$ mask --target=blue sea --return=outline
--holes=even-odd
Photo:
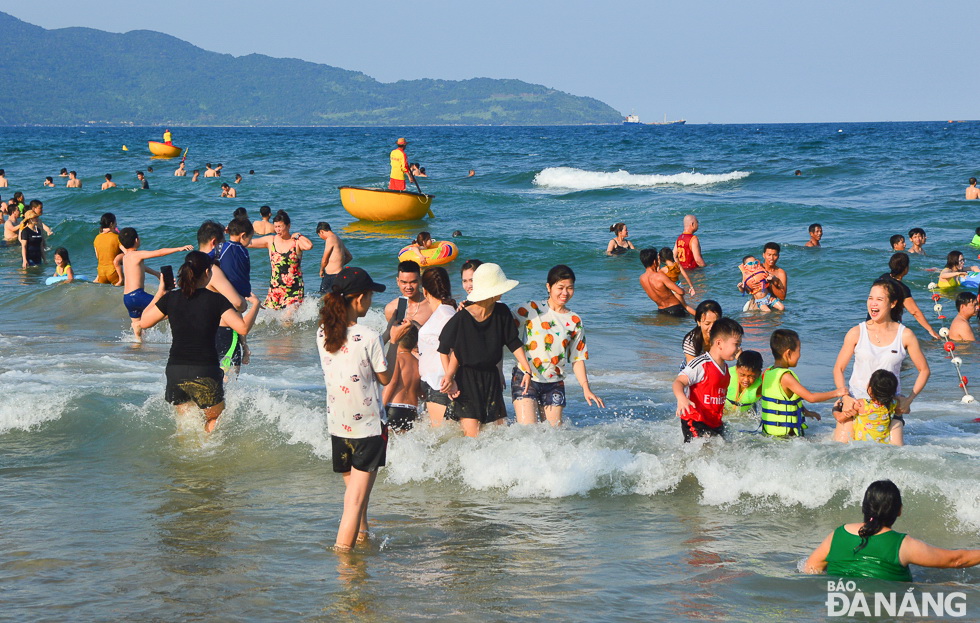
[[[317,298],[309,297],[291,320],[265,309],[249,339],[252,361],[227,388],[228,409],[216,434],[206,438],[198,418],[178,418],[162,397],[170,331],[154,327],[143,346],[133,343],[120,289],[90,284],[45,286],[53,268],[23,270],[18,247],[0,247],[0,618],[19,621],[524,621],[823,621],[827,615],[827,579],[799,574],[798,563],[840,523],[861,520],[860,501],[869,482],[888,477],[901,487],[906,507],[895,528],[943,547],[980,547],[980,404],[963,404],[956,370],[939,346],[911,318],[933,373],[907,422],[904,447],[833,443],[829,403],[813,406],[825,419],[811,423],[806,439],[778,442],[756,435],[753,420],[730,420],[728,439],[683,445],[670,386],[682,360],[681,339],[694,322],[661,317],[639,287],[639,254],[605,257],[610,224],[626,221],[636,248],[671,246],[687,213],[697,214],[707,267],[693,274],[698,301],[711,297],[746,328],[744,347],[762,351],[769,365],[768,335],[779,327],[796,330],[804,343],[798,375],[811,391],[833,389],[832,366],[847,331],[864,318],[869,284],[887,269],[890,236],[920,226],[927,231],[926,257],[914,256],[907,282],[929,321],[940,327],[927,287],[951,250],[962,250],[971,264],[980,203],[963,200],[966,181],[979,172],[980,123],[925,122],[641,127],[174,128],[175,144],[188,148],[188,170],[223,162],[221,180],[173,177],[176,160],[151,159],[146,147],[164,128],[0,128],[0,162],[13,190],[43,201],[50,247],[67,246],[75,272],[94,275],[93,241],[102,212],[115,212],[120,227],[136,226],[145,249],[193,244],[201,220],[229,221],[235,208],[287,210],[296,230],[317,242],[302,264],[313,290],[321,251],[314,225],[327,220],[346,242],[359,266],[390,286],[366,320],[377,327],[393,291],[397,251],[423,229],[439,241],[459,229],[460,257],[494,261],[521,284],[503,298],[510,305],[546,297],[545,276],[553,264],[569,264],[578,276],[571,307],[586,323],[591,384],[607,408],[588,407],[574,378],[568,381],[567,426],[494,428],[472,441],[450,426],[395,435],[371,500],[372,540],[350,558],[331,551],[342,509],[343,482],[331,469],[324,386],[316,354]],[[428,169],[421,189],[435,195],[431,220],[399,223],[357,222],[340,205],[338,185],[384,186],[394,139],[408,137],[410,158]],[[738,263],[769,241],[779,242],[790,283],[785,313],[742,313]],[[980,570],[913,569],[917,592],[963,592],[968,619],[980,619]],[[269,264],[262,250],[252,252],[252,284],[260,298],[268,288]],[[960,344],[964,375],[980,384],[980,350]],[[243,173],[237,199],[220,198],[219,184]],[[823,247],[804,248],[810,223],[823,226]],[[61,167],[78,171],[83,189],[64,189]],[[150,190],[136,190],[135,170],[149,170]],[[99,191],[104,173],[112,173],[120,188]],[[949,293],[943,293],[943,315],[955,314]],[[448,268],[459,296],[458,262]],[[58,188],[42,188],[44,176],[54,176]],[[875,589],[905,593],[905,584]],[[150,265],[182,263],[177,255]]]

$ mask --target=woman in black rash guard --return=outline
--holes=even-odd
[[[201,251],[191,251],[178,272],[178,288],[162,296],[156,304],[146,309],[141,317],[141,327],[146,330],[169,316],[172,335],[172,344],[166,370],[166,400],[177,407],[178,412],[184,412],[190,402],[194,402],[205,414],[205,432],[213,432],[224,407],[223,376],[215,343],[215,336],[219,325],[222,321],[240,335],[245,336],[253,326],[260,306],[257,298],[250,294],[247,300],[252,305],[243,317],[224,296],[206,289],[211,278],[213,259]]]

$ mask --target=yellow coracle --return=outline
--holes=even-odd
[[[432,195],[382,189],[377,189],[342,186],[339,187],[342,206],[355,218],[370,221],[393,221],[420,220],[427,215],[432,216],[431,207],[434,196]]]
[[[183,149],[172,145],[166,145],[165,143],[153,141],[149,141],[148,146],[151,153],[156,156],[161,157],[171,158],[180,156]]]

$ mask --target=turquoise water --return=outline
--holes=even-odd
[[[571,265],[579,277],[571,308],[584,317],[589,337],[591,380],[607,409],[586,407],[574,379],[569,382],[568,426],[561,429],[507,427],[468,441],[452,430],[419,429],[393,439],[372,502],[372,545],[346,560],[330,552],[341,511],[343,482],[331,472],[324,414],[325,393],[314,344],[316,301],[307,300],[289,325],[278,312],[263,311],[251,336],[252,362],[228,389],[228,409],[218,433],[206,440],[195,421],[178,421],[163,399],[163,372],[170,340],[167,328],[151,330],[141,348],[132,344],[120,290],[87,284],[47,288],[43,272],[21,270],[18,249],[0,247],[0,581],[5,614],[19,620],[328,620],[352,615],[373,620],[631,620],[823,621],[826,581],[798,574],[796,565],[839,523],[858,520],[862,491],[871,480],[888,476],[902,488],[907,508],[896,527],[939,546],[976,548],[980,522],[980,406],[960,404],[955,369],[916,324],[934,374],[908,421],[905,448],[833,445],[827,421],[812,425],[807,440],[778,444],[748,433],[754,423],[733,421],[727,442],[682,445],[669,386],[681,359],[679,342],[692,323],[658,317],[636,281],[641,271],[637,256],[604,257],[611,223],[626,221],[636,247],[671,245],[686,213],[698,214],[708,267],[694,276],[699,299],[714,298],[746,328],[745,346],[768,354],[768,335],[779,326],[798,330],[805,346],[798,374],[811,390],[832,388],[831,367],[847,330],[862,319],[869,283],[888,268],[889,236],[919,225],[928,232],[927,258],[914,257],[908,281],[927,318],[936,321],[926,286],[954,247],[971,256],[976,204],[961,199],[980,144],[980,124],[911,123],[663,127],[300,129],[179,129],[175,143],[189,147],[188,169],[222,161],[224,177],[195,183],[171,176],[175,161],[150,160],[144,146],[160,129],[0,128],[0,164],[14,189],[45,202],[45,222],[57,231],[48,244],[68,247],[76,271],[95,273],[91,243],[104,210],[139,230],[145,249],[189,244],[204,217],[227,222],[236,207],[287,209],[297,230],[313,238],[316,221],[327,220],[346,241],[359,265],[394,288],[395,253],[423,228],[442,240],[459,228],[461,257],[495,261],[522,284],[503,299],[511,305],[543,296],[546,271],[557,262]],[[353,220],[340,206],[336,186],[383,184],[391,142],[408,136],[410,158],[428,168],[422,189],[436,195],[433,220],[375,225]],[[785,313],[765,316],[740,313],[738,261],[770,240],[780,242],[791,285]],[[914,570],[924,589],[963,590],[973,619],[980,615],[980,570]],[[79,171],[84,189],[42,188],[42,179],[65,167]],[[264,296],[269,270],[263,253],[253,252],[253,287]],[[980,378],[977,348],[959,347],[967,377]],[[219,183],[245,174],[237,199],[220,199]],[[805,249],[811,222],[823,224],[824,248]],[[303,261],[313,287],[321,245]],[[149,167],[150,191],[137,191],[134,172]],[[97,190],[107,171],[121,188]],[[380,306],[367,320],[380,325]]]

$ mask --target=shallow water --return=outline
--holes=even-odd
[[[101,212],[113,211],[121,226],[136,226],[146,249],[191,243],[203,217],[226,222],[235,207],[288,209],[296,230],[312,236],[316,222],[327,219],[347,242],[358,264],[394,288],[394,254],[423,227],[440,240],[459,228],[461,257],[494,260],[522,284],[504,298],[510,305],[544,296],[544,274],[555,263],[570,264],[579,276],[572,306],[588,326],[592,388],[608,402],[605,410],[587,407],[573,378],[569,383],[568,427],[494,429],[475,441],[425,427],[394,438],[372,501],[372,545],[348,558],[330,552],[341,510],[342,480],[331,472],[322,380],[314,345],[316,301],[307,300],[289,325],[278,312],[263,312],[250,339],[254,359],[228,388],[228,409],[217,434],[205,439],[198,419],[177,419],[161,395],[170,332],[154,328],[141,348],[132,344],[119,290],[88,284],[45,287],[45,271],[23,271],[16,248],[0,248],[0,561],[4,611],[17,620],[329,620],[354,614],[381,621],[429,618],[478,621],[553,618],[564,620],[824,620],[826,581],[797,574],[797,564],[839,523],[860,519],[860,499],[869,481],[888,476],[904,490],[906,510],[896,527],[939,546],[976,547],[980,527],[979,406],[960,404],[955,369],[918,327],[934,375],[907,422],[905,448],[830,444],[829,406],[806,440],[784,443],[755,436],[752,421],[731,421],[728,441],[682,445],[670,389],[688,322],[658,317],[636,282],[641,270],[636,254],[604,258],[609,224],[626,220],[636,247],[671,245],[687,212],[698,214],[708,267],[695,276],[697,298],[713,297],[746,328],[745,346],[768,354],[768,335],[779,326],[797,330],[805,343],[799,376],[813,390],[832,388],[831,367],[846,331],[863,317],[868,284],[888,268],[889,236],[921,225],[929,235],[927,258],[914,257],[908,281],[927,318],[936,321],[926,287],[951,248],[970,253],[974,205],[960,199],[980,142],[980,124],[912,124],[539,128],[273,129],[180,129],[176,143],[190,147],[188,168],[224,161],[223,180],[174,178],[174,161],[150,160],[142,146],[158,129],[0,128],[0,161],[14,189],[45,202],[45,222],[57,230],[49,245],[69,247],[76,272],[95,273],[91,244]],[[337,185],[381,185],[393,137],[410,137],[410,158],[427,167],[436,218],[425,222],[376,224],[354,221],[339,205]],[[742,315],[737,263],[770,239],[781,243],[791,286],[785,314]],[[965,591],[969,618],[980,616],[980,571],[914,569],[922,590]],[[83,190],[40,187],[63,166],[80,172]],[[263,253],[253,253],[253,287],[263,296],[269,272]],[[219,184],[249,170],[235,200],[219,198]],[[821,222],[825,248],[805,249],[806,226]],[[966,377],[978,377],[977,348],[960,347]],[[320,245],[304,258],[308,286],[315,284]],[[150,167],[151,191],[135,191],[135,171]],[[97,191],[106,171],[125,189]],[[381,325],[380,309],[367,322]]]

